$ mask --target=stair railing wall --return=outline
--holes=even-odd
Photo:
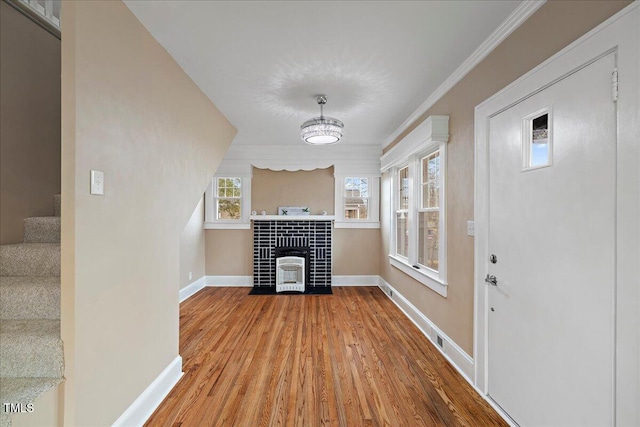
[[[60,25],[61,11],[61,0],[3,0],[10,5],[37,24],[59,39],[61,38],[61,29]]]

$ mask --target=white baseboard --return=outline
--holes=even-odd
[[[142,426],[152,414],[183,375],[182,368],[182,358],[178,355],[126,410],[113,424],[114,427],[123,427]]]
[[[180,303],[187,299],[205,287],[207,284],[206,276],[204,276],[193,282],[179,291],[179,301]]]
[[[216,287],[253,287],[253,276],[206,276],[206,280],[207,286]]]
[[[469,355],[444,333],[428,318],[422,313],[400,293],[381,277],[379,278],[379,286],[385,293],[405,314],[421,331],[449,361],[471,385],[474,385],[472,379],[474,376],[474,359]],[[442,346],[438,345],[438,335],[442,340]]]
[[[333,275],[332,278],[332,286],[379,286],[379,275]]]

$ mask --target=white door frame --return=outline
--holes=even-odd
[[[475,386],[486,395],[488,391],[488,287],[484,280],[488,272],[489,216],[489,153],[488,124],[490,118],[537,91],[545,88],[562,78],[587,65],[608,52],[617,51],[619,83],[617,144],[616,245],[617,258],[616,271],[617,279],[615,308],[616,324],[615,347],[616,379],[614,403],[617,425],[640,425],[640,409],[637,404],[640,400],[640,264],[640,122],[639,118],[640,104],[640,2],[636,1],[507,87],[475,108],[475,262],[474,334]],[[576,349],[576,357],[580,357],[580,349]]]

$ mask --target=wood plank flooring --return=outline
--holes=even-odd
[[[248,296],[249,288],[206,288],[180,305],[180,353],[183,358],[183,377],[147,422],[147,426],[306,426],[503,426],[507,425],[455,370],[391,301],[377,287],[335,287],[333,295],[296,295]]]

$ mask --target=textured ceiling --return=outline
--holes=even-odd
[[[124,2],[238,130],[234,144],[300,144],[299,127],[303,121],[320,114],[314,96],[323,92],[329,97],[324,113],[345,122],[345,136],[341,144],[382,144],[427,98],[519,5],[520,1],[342,1],[129,1]]]

